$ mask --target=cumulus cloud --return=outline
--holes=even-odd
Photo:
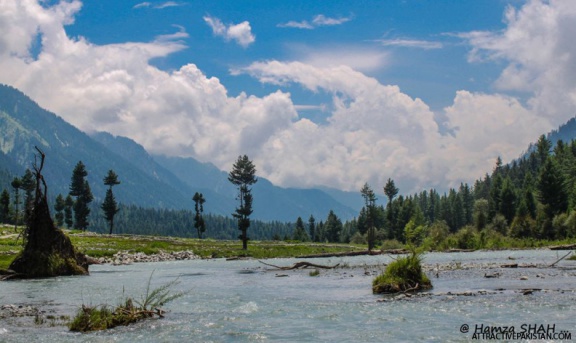
[[[320,68],[297,62],[268,61],[255,63],[243,70],[262,82],[283,85],[294,82],[312,91],[323,90],[332,93],[334,110],[326,125],[318,125],[303,119],[281,132],[266,145],[265,159],[260,162],[273,180],[281,184],[294,184],[318,180],[344,188],[359,189],[366,180],[373,184],[384,184],[388,177],[394,178],[404,191],[415,191],[432,186],[445,187],[480,178],[499,156],[506,160],[515,159],[524,148],[550,125],[546,120],[538,117],[525,108],[514,98],[498,95],[475,94],[467,91],[457,92],[453,105],[445,109],[446,124],[454,135],[441,135],[433,113],[421,100],[411,98],[401,92],[398,87],[385,85],[348,67]]]
[[[227,41],[233,40],[238,44],[245,48],[251,44],[255,41],[255,37],[252,33],[250,23],[247,21],[237,24],[224,25],[218,18],[209,16],[205,16],[204,20],[211,28],[214,34],[214,35],[223,37]]]
[[[179,26],[174,34],[156,37],[152,42],[96,45],[81,38],[72,39],[66,35],[65,26],[72,22],[81,5],[78,1],[63,2],[48,7],[29,0],[21,2],[0,1],[0,40],[0,82],[19,88],[43,106],[85,131],[100,130],[130,137],[142,144],[151,152],[193,157],[214,163],[226,171],[239,154],[247,154],[255,161],[260,175],[280,185],[297,187],[323,185],[357,191],[366,181],[377,187],[390,177],[396,181],[403,193],[418,191],[425,187],[457,186],[462,181],[471,181],[482,176],[499,154],[506,161],[516,157],[535,137],[557,125],[563,110],[574,108],[574,48],[569,39],[574,31],[570,2],[529,2],[520,10],[508,10],[508,27],[500,33],[470,33],[466,38],[472,47],[470,58],[499,59],[508,64],[498,82],[502,90],[518,90],[521,82],[531,98],[527,104],[505,94],[481,94],[464,90],[457,92],[451,105],[445,108],[442,115],[447,121],[441,124],[453,134],[442,135],[436,116],[424,102],[402,93],[398,87],[367,76],[351,63],[322,64],[309,61],[258,61],[235,72],[249,74],[263,83],[278,85],[296,84],[310,91],[322,91],[331,95],[331,103],[324,106],[329,115],[325,123],[319,124],[298,116],[297,110],[313,109],[312,105],[294,105],[290,94],[280,90],[261,97],[243,94],[231,98],[218,78],[206,76],[194,63],[169,72],[160,70],[149,63],[152,58],[167,56],[187,47],[180,41],[188,34]],[[222,24],[217,18],[205,17],[216,34],[236,41],[251,29]],[[30,46],[41,36],[40,53],[32,55]],[[520,32],[526,25],[535,25],[532,31]],[[535,14],[539,5],[544,12],[539,19]],[[533,59],[529,58],[530,49],[535,49]],[[524,44],[533,46],[523,50]]]
[[[477,31],[459,35],[467,40],[471,47],[469,58],[470,62],[483,62],[496,60],[504,62],[506,65],[495,85],[502,91],[518,91],[530,94],[529,104],[535,112],[548,118],[555,125],[561,124],[576,113],[576,85],[573,81],[576,77],[576,46],[572,43],[576,33],[576,2],[567,0],[551,1],[531,0],[519,9],[509,6],[505,14],[506,30],[495,32]]]
[[[314,29],[318,27],[325,26],[329,26],[340,25],[349,21],[353,18],[349,17],[331,18],[321,14],[320,14],[313,17],[311,21],[304,20],[299,22],[297,21],[289,21],[285,23],[281,23],[276,26],[286,28],[311,29]]]
[[[353,46],[344,46],[340,47],[336,47],[316,49],[299,49],[300,61],[318,67],[334,67],[344,65],[361,72],[371,72],[383,69],[389,65],[389,54],[383,51],[361,48]]]

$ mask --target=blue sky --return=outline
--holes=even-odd
[[[103,131],[132,138],[153,153],[196,158],[227,171],[239,154],[248,154],[254,161],[260,175],[281,186],[303,187],[326,186],[347,190],[359,190],[365,182],[380,190],[387,178],[393,178],[405,194],[432,187],[444,189],[475,180],[491,170],[498,155],[506,162],[518,157],[541,134],[557,127],[576,114],[576,48],[572,42],[576,32],[576,2],[570,0],[318,1],[137,1],[23,0],[18,2],[0,0],[0,82],[19,88],[43,106],[86,132]]]
[[[471,64],[465,59],[469,48],[455,34],[477,30],[503,30],[503,14],[506,6],[519,4],[523,2],[498,0],[478,1],[470,0],[456,1],[234,1],[86,1],[67,32],[73,37],[81,36],[96,44],[151,41],[159,36],[185,32],[187,36],[179,38],[187,47],[181,51],[150,62],[162,70],[175,70],[188,63],[194,63],[208,76],[217,76],[225,85],[232,96],[244,91],[261,97],[275,88],[264,86],[252,78],[230,75],[230,70],[244,66],[258,60],[293,60],[316,54],[333,54],[334,59],[339,54],[350,54],[350,59],[364,57],[369,60],[362,69],[367,75],[375,77],[383,83],[399,85],[402,91],[413,97],[420,97],[434,109],[439,109],[452,103],[455,91],[461,89],[489,91],[500,70],[497,66],[481,63]],[[215,36],[205,17],[218,18],[225,26],[249,21],[254,42],[243,46],[234,41]],[[291,87],[290,92],[305,104],[316,104],[323,99],[302,91],[297,87]],[[319,16],[323,16],[327,23],[313,22]]]

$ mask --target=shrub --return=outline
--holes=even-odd
[[[350,241],[350,243],[355,244],[363,245],[367,244],[366,237],[359,232],[356,232],[352,237]]]
[[[394,293],[410,291],[414,291],[431,288],[432,285],[429,279],[422,270],[421,263],[422,259],[422,255],[413,251],[410,255],[401,257],[392,262],[387,266],[385,271],[374,279],[372,287],[374,293],[380,294],[383,293]]]
[[[446,243],[446,239],[449,235],[449,228],[445,221],[437,221],[430,226],[428,236],[424,239],[423,246],[426,250],[443,250],[447,249]]]
[[[318,276],[320,275],[320,271],[319,269],[315,269],[315,270],[309,272],[309,276]]]
[[[383,250],[403,249],[404,247],[404,245],[399,241],[395,239],[389,239],[391,240],[386,240],[382,243],[381,248]]]

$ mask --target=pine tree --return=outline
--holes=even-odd
[[[368,251],[370,251],[374,248],[375,242],[376,230],[375,226],[376,206],[376,201],[377,199],[374,192],[366,182],[361,190],[361,194],[364,199],[365,203],[366,215],[366,224],[367,228],[366,235],[367,233],[366,239],[368,246]]]
[[[314,242],[318,241],[317,240],[317,237],[315,223],[315,219],[313,215],[310,215],[308,222],[308,227],[310,240]]]
[[[400,231],[403,231],[403,227],[398,229],[397,224],[397,219],[399,211],[399,207],[398,204],[393,203],[394,197],[398,194],[399,190],[395,185],[393,180],[389,178],[387,182],[384,187],[384,194],[387,196],[388,200],[386,211],[386,216],[388,231],[388,238],[390,239],[397,238]]]
[[[323,226],[323,228],[326,240],[330,242],[340,242],[340,234],[343,228],[343,225],[341,221],[331,209],[326,220]]]
[[[107,176],[103,179],[104,184],[110,187],[107,189],[104,201],[101,206],[104,213],[105,218],[109,224],[109,234],[111,235],[113,231],[114,223],[114,217],[119,212],[119,208],[113,193],[112,187],[116,185],[120,184],[117,174],[113,170],[109,170]]]
[[[293,240],[304,242],[309,240],[309,238],[304,227],[304,223],[301,217],[298,217],[296,222],[294,234],[293,232]]]
[[[29,226],[30,221],[32,212],[33,210],[35,193],[34,195],[35,185],[34,175],[30,169],[26,169],[25,173],[21,179],[21,188],[24,192],[24,197],[23,201],[24,207],[24,214],[23,218],[26,226]]]
[[[500,206],[499,211],[506,219],[508,225],[510,225],[516,213],[516,205],[517,199],[514,187],[510,178],[508,176],[504,181],[501,191],[500,198]]]
[[[202,193],[199,193],[197,191],[193,197],[193,201],[195,202],[195,208],[194,227],[196,228],[199,240],[200,239],[202,239],[202,235],[206,230],[206,228],[204,220],[202,215],[204,208],[203,210],[203,205],[205,202],[205,200]]]
[[[248,242],[247,230],[250,226],[250,221],[249,216],[253,213],[252,206],[253,199],[250,186],[257,182],[257,178],[255,177],[256,169],[254,165],[247,155],[243,155],[238,157],[237,161],[233,164],[233,169],[229,172],[228,179],[231,183],[238,187],[238,198],[240,205],[235,211],[232,216],[238,220],[238,228],[241,232],[240,238],[243,243],[243,250],[247,250],[247,240]]]
[[[90,187],[87,180],[85,179],[88,174],[83,163],[79,160],[73,171],[70,188],[70,195],[76,197],[73,208],[74,210],[74,228],[85,231],[89,225],[88,221],[88,217],[90,213],[89,203],[93,200],[93,196],[91,192]]]
[[[541,168],[537,184],[538,190],[538,199],[545,207],[545,211],[548,219],[552,219],[554,215],[565,212],[568,206],[568,196],[564,184],[564,178],[556,161],[553,157],[548,157]]]
[[[14,209],[15,207],[14,216],[14,230],[17,231],[17,226],[19,222],[19,211],[20,199],[20,195],[19,191],[22,185],[22,181],[18,178],[14,178],[11,184],[14,190]]]
[[[114,224],[114,218],[116,214],[117,214],[119,210],[118,203],[117,203],[113,193],[112,188],[107,188],[105,198],[101,206],[104,213],[104,217],[109,225],[109,232],[110,236],[113,232]]]
[[[66,225],[67,229],[70,229],[73,225],[73,211],[74,201],[70,195],[68,195],[65,200],[64,217],[64,222]]]
[[[64,210],[66,207],[65,201],[62,195],[58,193],[54,206],[55,213],[56,225],[59,227],[63,227],[64,223]]]
[[[538,142],[536,144],[536,151],[537,161],[540,166],[542,166],[546,161],[550,153],[551,147],[552,149],[552,144],[550,140],[545,137],[547,136],[543,135],[542,134],[539,138]]]
[[[10,217],[11,213],[10,200],[10,196],[9,192],[5,189],[4,189],[0,196],[0,223],[9,223],[11,218]]]

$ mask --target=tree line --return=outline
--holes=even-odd
[[[564,240],[576,237],[576,140],[567,144],[560,140],[554,146],[543,134],[534,146],[522,157],[504,166],[499,156],[492,172],[475,181],[473,186],[463,183],[443,194],[439,194],[435,189],[425,190],[409,196],[398,195],[398,190],[390,178],[382,190],[387,197],[387,205],[374,206],[372,189],[366,184],[361,191],[367,202],[357,218],[347,223],[352,228],[341,235],[340,240],[372,244],[395,241],[401,244],[410,243],[434,249],[459,248],[489,248],[504,245],[512,239],[545,240]]]
[[[524,156],[506,165],[498,157],[492,172],[475,181],[472,186],[465,183],[442,194],[434,189],[426,190],[408,196],[402,195],[391,177],[382,187],[386,199],[386,205],[377,205],[376,192],[366,183],[360,191],[365,203],[357,218],[344,222],[331,210],[320,222],[312,216],[305,221],[300,217],[293,223],[251,221],[253,197],[250,186],[257,182],[255,166],[246,155],[239,156],[229,174],[229,181],[237,187],[239,205],[232,214],[232,218],[204,213],[204,203],[210,203],[200,192],[193,195],[194,211],[181,210],[149,209],[116,203],[111,188],[120,183],[112,169],[103,181],[109,187],[103,203],[88,206],[92,200],[84,166],[80,162],[74,169],[68,196],[59,195],[55,202],[55,219],[59,225],[85,230],[90,219],[92,230],[102,233],[107,226],[110,232],[144,234],[223,239],[241,239],[246,249],[249,229],[252,239],[266,239],[367,244],[370,250],[378,246],[410,243],[428,247],[432,249],[494,247],[506,243],[506,239],[559,240],[576,237],[576,140],[565,144],[561,139],[554,146],[543,134]],[[27,210],[26,205],[31,193],[31,174],[28,170],[22,177],[14,179],[12,194],[5,189],[0,195],[0,221],[7,223],[25,223]],[[92,210],[99,215],[88,216]]]
[[[65,198],[61,193],[54,200],[54,222],[60,227],[66,227],[85,231],[88,227],[91,210],[90,204],[94,198],[89,184],[86,178],[88,173],[84,164],[80,160],[73,170],[68,194]],[[22,177],[14,177],[11,183],[12,191],[12,197],[8,190],[4,189],[0,195],[0,223],[14,224],[15,230],[19,224],[28,227],[34,202],[35,181],[31,170],[27,169]],[[110,235],[112,234],[115,215],[120,211],[111,187],[121,184],[116,173],[110,169],[103,181],[108,187],[104,200],[100,206],[108,223]]]

